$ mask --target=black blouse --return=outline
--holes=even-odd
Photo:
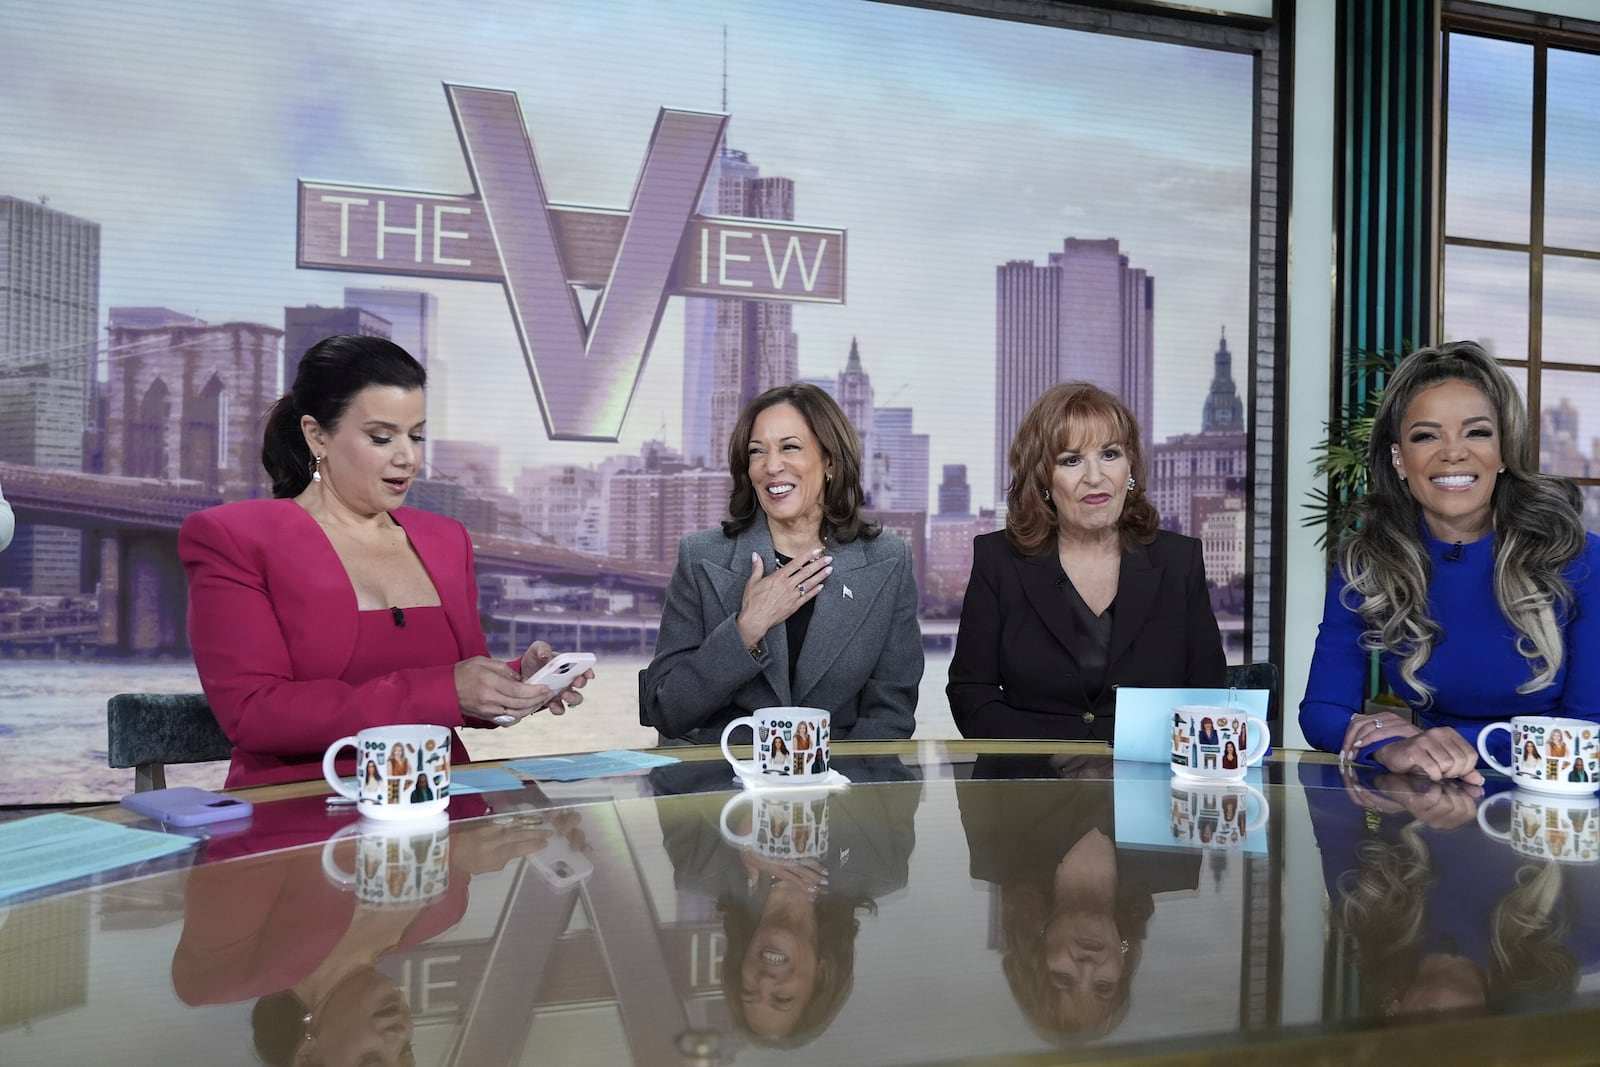
[[[786,637],[788,646],[789,676],[792,685],[801,651],[815,610],[815,597],[804,602],[786,621]],[[774,551],[774,555],[779,568],[783,568],[792,562],[792,558]]]

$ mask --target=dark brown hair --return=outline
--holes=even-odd
[[[1107,427],[1125,449],[1136,487],[1129,491],[1118,524],[1125,542],[1151,543],[1159,526],[1159,515],[1146,494],[1147,474],[1137,422],[1129,409],[1115,395],[1086,382],[1063,382],[1049,388],[1036,400],[1023,419],[1009,452],[1011,480],[1007,493],[1006,537],[1022,552],[1032,555],[1053,539],[1058,524],[1055,505],[1043,496],[1050,486],[1057,455],[1081,443],[1086,430],[1097,425]]]
[[[271,478],[274,498],[296,497],[310,485],[313,459],[300,426],[302,417],[309,414],[326,432],[333,433],[355,395],[369,386],[392,386],[407,390],[423,389],[426,384],[426,370],[400,346],[384,338],[360,335],[331,336],[311,346],[302,357],[291,389],[272,406],[265,418],[261,462]]]
[[[757,417],[768,408],[785,403],[794,407],[805,420],[831,470],[823,491],[822,537],[848,544],[859,537],[870,540],[880,535],[881,525],[864,520],[861,514],[865,494],[861,482],[861,441],[855,428],[834,399],[818,387],[805,383],[793,383],[769,389],[750,402],[740,415],[729,440],[728,462],[733,485],[729,506],[730,518],[722,523],[725,535],[732,538],[752,526],[761,507],[750,476],[748,449]]]
[[[793,1029],[782,1037],[763,1037],[750,1029],[745,1013],[741,989],[743,961],[759,924],[767,892],[762,891],[744,902],[729,894],[719,899],[718,908],[723,918],[726,943],[722,966],[722,985],[726,1005],[737,1029],[755,1042],[769,1047],[796,1048],[809,1043],[829,1027],[853,989],[854,951],[859,924],[856,911],[877,914],[876,902],[866,898],[823,894],[815,903],[817,969],[812,995],[796,1019]]]

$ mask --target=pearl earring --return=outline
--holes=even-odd
[[[324,457],[318,456],[313,458],[312,464],[311,481],[319,483],[323,480],[320,471],[320,463]]]

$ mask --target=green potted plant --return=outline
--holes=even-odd
[[[1345,367],[1352,378],[1345,396],[1365,393],[1361,400],[1342,403],[1338,417],[1326,424],[1327,435],[1315,448],[1316,458],[1314,470],[1326,482],[1311,491],[1302,526],[1321,528],[1316,544],[1326,552],[1330,571],[1339,540],[1355,523],[1355,504],[1366,491],[1368,475],[1367,460],[1374,420],[1388,377],[1413,347],[1404,341],[1400,351],[1381,349],[1353,351]],[[1410,709],[1383,684],[1377,652],[1372,653],[1365,711],[1392,711],[1410,716]]]
[[[1322,529],[1316,543],[1328,553],[1330,561],[1341,536],[1354,525],[1354,505],[1367,490],[1367,454],[1371,438],[1373,422],[1388,377],[1413,347],[1405,341],[1400,351],[1384,349],[1353,351],[1346,366],[1352,378],[1350,393],[1356,393],[1366,384],[1364,399],[1342,403],[1338,417],[1325,424],[1327,432],[1324,440],[1315,447],[1315,473],[1326,481],[1311,492],[1302,526]]]

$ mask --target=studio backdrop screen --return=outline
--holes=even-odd
[[[473,531],[485,628],[495,655],[513,656],[534,637],[599,654],[599,677],[582,712],[502,732],[516,752],[651,744],[637,722],[636,672],[648,662],[678,539],[725,516],[729,436],[740,406],[768,386],[801,379],[832,392],[861,432],[871,514],[914,546],[927,657],[918,736],[955,736],[943,692],[975,536],[1004,525],[1008,443],[1032,398],[1059,379],[1089,379],[1119,394],[1138,417],[1163,526],[1200,538],[1231,660],[1262,657],[1268,518],[1256,495],[1270,444],[1273,225],[1262,218],[1277,112],[1258,34],[1157,16],[1119,33],[1115,16],[1063,6],[1049,24],[855,0],[341,4],[287,2],[59,3],[11,2],[0,55],[0,478],[20,520],[15,544],[0,556],[0,722],[15,755],[0,803],[118,796],[128,775],[104,768],[104,700],[116,691],[196,691],[175,533],[185,514],[223,501],[271,495],[260,461],[260,420],[312,342],[336,332],[388,335],[425,363],[429,378],[424,470],[407,503],[458,518]]]

